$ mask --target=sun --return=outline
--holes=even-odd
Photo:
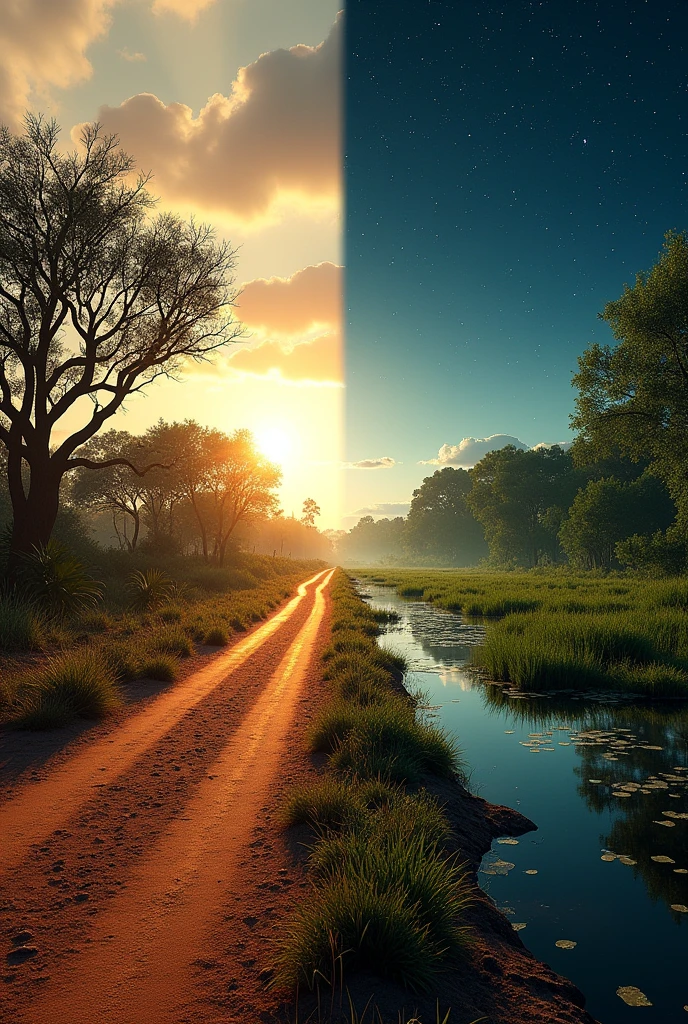
[[[272,461],[282,464],[288,461],[293,454],[294,446],[293,438],[288,431],[280,427],[266,427],[255,431],[257,445],[265,456]]]

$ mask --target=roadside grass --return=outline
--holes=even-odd
[[[14,722],[17,727],[27,729],[43,729],[62,725],[76,717],[91,718],[100,718],[117,709],[122,702],[115,675],[110,666],[99,657],[96,651],[87,649],[73,651],[51,658],[22,677],[18,684],[16,693]]]
[[[400,595],[417,597],[444,609],[461,612],[466,618],[486,621],[486,640],[474,649],[473,664],[491,680],[511,683],[527,691],[564,689],[622,691],[653,699],[688,698],[688,580],[648,580],[621,574],[584,573],[562,570],[502,573],[498,572],[418,570],[357,571],[359,577],[394,587]]]
[[[90,570],[93,577],[107,580],[101,605],[95,608],[78,601],[70,612],[61,599],[53,614],[43,600],[40,607],[27,598],[0,597],[0,652],[9,655],[0,669],[0,722],[30,728],[55,728],[83,714],[98,718],[113,709],[116,702],[93,703],[85,711],[81,699],[85,682],[67,658],[81,656],[93,678],[95,661],[115,687],[145,678],[171,683],[181,674],[181,660],[194,654],[201,643],[219,648],[267,617],[306,577],[322,568],[322,563],[239,554],[236,565],[224,569],[200,564],[191,559],[177,558],[147,568],[141,559],[118,552],[103,552],[97,565]],[[72,665],[66,682],[48,686],[41,673],[59,664]],[[133,572],[140,573],[138,590],[130,584]]]
[[[462,918],[474,891],[463,866],[446,850],[451,828],[440,806],[420,785],[429,776],[451,777],[462,772],[460,752],[445,734],[419,719],[415,702],[398,683],[398,676],[404,667],[403,659],[377,647],[380,620],[356,594],[349,578],[340,569],[332,585],[332,641],[323,658],[324,671],[333,700],[318,714],[307,736],[310,749],[327,755],[326,773],[315,783],[292,790],[282,811],[283,825],[308,824],[314,837],[309,859],[313,891],[288,920],[275,965],[275,985],[335,988],[350,972],[360,968],[402,983],[413,990],[428,991],[438,968],[450,953],[461,953],[470,939]]]

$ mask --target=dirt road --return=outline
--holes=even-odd
[[[203,970],[218,967],[217,950],[236,914],[261,902],[249,869],[258,856],[260,819],[269,796],[284,780],[299,701],[303,703],[326,608],[325,594],[332,572],[323,573],[303,584],[294,600],[235,646],[100,737],[87,739],[39,782],[28,782],[0,806],[0,928],[3,962],[0,1019],[32,1024],[171,1024],[248,1019],[217,1006],[218,983],[211,999]],[[233,978],[237,965],[223,964],[224,973]]]

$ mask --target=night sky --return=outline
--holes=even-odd
[[[352,461],[390,456],[403,466],[349,472],[349,506],[405,499],[432,468],[417,463],[435,457],[441,444],[499,433],[515,435],[527,444],[568,440],[574,394],[570,381],[577,357],[593,340],[612,341],[609,329],[596,314],[658,256],[666,230],[688,228],[688,2],[594,2],[505,0],[503,4],[430,0],[348,0],[347,11],[346,202],[348,456]]]

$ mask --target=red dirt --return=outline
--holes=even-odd
[[[160,695],[153,695],[122,720],[84,732],[37,770],[27,770],[0,807],[0,1021],[16,1024],[272,1024],[294,1020],[294,1009],[267,986],[271,956],[290,905],[308,896],[305,829],[281,830],[277,817],[285,790],[319,772],[318,760],[305,755],[305,730],[328,694],[322,682],[318,656],[328,638],[327,576],[320,575],[301,588],[301,594],[239,643]],[[593,1024],[575,987],[532,958],[504,917],[482,895],[471,914],[476,938],[468,960],[448,967],[431,999],[416,999],[399,987],[359,975],[350,985],[359,1013],[372,995],[386,1022],[398,1023],[400,1007],[420,1011],[426,1024],[435,1021],[435,997],[444,1010],[452,1005],[451,1024],[466,1024],[481,1017],[486,1024]],[[496,808],[470,795],[454,782],[433,784],[457,829],[457,845],[474,869],[494,836],[529,831],[534,825],[508,808]],[[335,1021],[340,1015],[326,1004],[319,1016],[311,996],[301,1000],[299,1021]],[[22,742],[41,751],[41,734],[24,734]]]

